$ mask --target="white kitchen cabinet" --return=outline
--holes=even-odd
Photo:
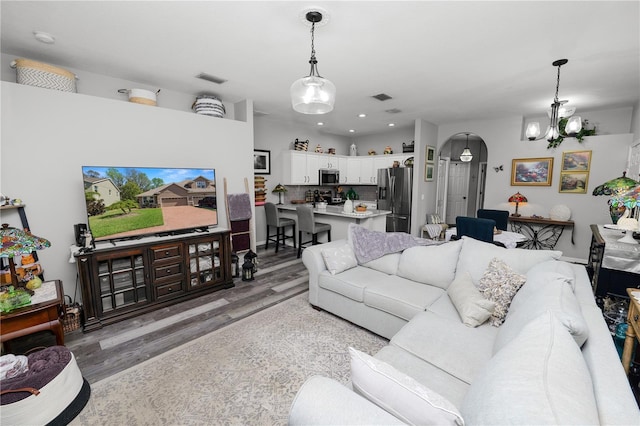
[[[349,184],[360,184],[360,180],[361,168],[362,161],[361,161],[364,157],[352,156],[354,157],[347,157],[347,167],[346,178],[344,183]]]
[[[340,158],[335,155],[323,154],[317,156],[319,164],[318,163],[319,169],[339,169],[339,162]]]
[[[320,160],[318,155],[310,154],[300,151],[283,151],[283,180],[285,184],[294,185],[318,185],[319,181],[319,175],[318,173]]]

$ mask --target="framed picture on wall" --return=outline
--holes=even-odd
[[[586,151],[567,151],[563,152],[562,159],[562,164],[561,171],[564,172],[573,171],[571,172],[586,171],[590,171],[591,150]]]
[[[511,186],[550,186],[552,182],[553,161],[553,157],[547,157],[545,158],[537,158],[515,159],[512,160]]]
[[[426,154],[425,158],[427,163],[434,163],[435,159],[435,147],[431,146],[426,146]]]
[[[254,149],[254,174],[270,174],[270,168],[271,164],[270,157],[270,150],[262,150]]]
[[[433,181],[434,179],[434,165],[432,164],[425,164],[425,181]]]
[[[560,176],[560,180],[559,193],[572,193],[583,194],[587,192],[587,188],[588,182],[589,172],[562,172]]]

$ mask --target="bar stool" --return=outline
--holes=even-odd
[[[298,221],[298,229],[299,227],[298,237],[299,241],[297,258],[300,258],[302,250],[304,244],[312,243],[312,245],[318,244],[318,233],[327,231],[328,241],[331,242],[331,225],[325,223],[315,222],[313,210],[307,206],[298,206],[296,210]],[[312,238],[310,241],[302,242],[302,232],[311,234]]]
[[[265,249],[268,248],[269,241],[272,241],[276,243],[276,248],[275,252],[277,253],[279,249],[280,240],[282,240],[282,244],[285,245],[285,239],[293,239],[293,246],[296,247],[296,222],[292,219],[280,218],[278,208],[272,203],[268,202],[265,203],[266,223],[266,232],[267,236],[266,240]],[[292,226],[292,235],[286,235],[285,231],[287,226]],[[274,235],[269,234],[269,227],[276,227],[275,240]]]

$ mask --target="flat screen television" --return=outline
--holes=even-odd
[[[215,169],[177,168],[125,167],[83,166],[82,170],[88,226],[95,241],[130,239],[148,235],[169,235],[194,231],[203,231],[218,225]]]

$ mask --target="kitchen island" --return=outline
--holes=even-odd
[[[331,230],[332,240],[346,239],[348,235],[348,226],[352,223],[365,227],[370,230],[386,232],[386,217],[392,211],[384,210],[368,209],[363,213],[343,213],[343,206],[328,206],[322,209],[313,208],[316,222],[331,224]],[[290,218],[297,221],[296,209],[297,205],[291,204],[276,205],[280,212],[280,216],[284,218]],[[319,234],[320,242],[326,242],[326,233]]]

